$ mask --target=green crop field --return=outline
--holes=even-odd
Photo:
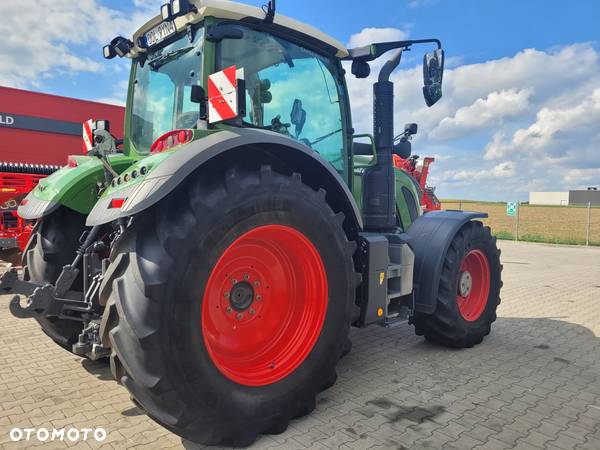
[[[519,240],[534,242],[541,242],[563,244],[585,245],[588,225],[588,211],[590,216],[589,237],[590,245],[600,246],[600,207],[592,207],[589,212],[587,207],[569,206],[544,206],[524,204],[520,206],[519,215]],[[454,200],[442,200],[442,209],[459,209],[489,213],[489,218],[483,221],[491,227],[494,235],[501,239],[515,239],[516,225],[516,218],[506,216],[506,203],[483,202],[452,199]]]

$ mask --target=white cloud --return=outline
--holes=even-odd
[[[391,76],[395,86],[395,129],[401,130],[405,122],[419,122],[419,134],[412,143],[414,152],[423,156],[432,154],[447,155],[444,159],[437,160],[430,173],[431,184],[437,183],[440,197],[496,199],[526,199],[528,190],[533,186],[556,190],[572,188],[578,184],[575,176],[567,176],[566,173],[586,175],[589,185],[600,184],[600,127],[600,53],[588,42],[548,50],[526,49],[510,56],[474,64],[460,64],[455,67],[447,67],[444,77],[444,97],[430,109],[425,106],[421,93],[422,67],[402,67]],[[378,72],[375,68],[368,79],[360,80],[350,77],[348,83],[353,112],[354,126],[358,132],[372,132],[372,84],[376,81]],[[428,51],[426,47],[414,46],[413,55]]]
[[[157,14],[160,2],[144,2],[134,0],[138,6],[131,15],[103,6],[99,0],[37,0],[34,7],[25,7],[21,1],[0,1],[0,14],[5,20],[0,21],[0,35],[5,38],[0,49],[0,84],[18,87],[31,87],[40,86],[45,79],[61,75],[82,72],[100,72],[104,67],[101,56],[101,47],[118,34],[129,35],[146,20],[153,15]]]
[[[515,175],[515,169],[513,161],[505,161],[488,169],[474,170],[463,170],[456,172],[452,172],[445,174],[449,179],[455,181],[474,181],[494,179],[510,178]]]
[[[517,116],[521,115],[530,106],[529,99],[534,91],[527,89],[518,90],[512,89],[491,92],[486,98],[480,98],[468,106],[460,107],[453,116],[442,119],[438,126],[432,130],[430,134],[432,139],[451,139],[469,132],[475,131],[486,128],[493,124],[496,125],[505,118]]]
[[[370,45],[371,43],[394,41],[403,40],[407,38],[407,34],[405,31],[394,28],[366,28],[351,36],[348,44],[348,48],[352,48]]]
[[[496,135],[486,149],[485,159],[498,159],[517,151],[523,154],[530,154],[534,153],[551,154],[560,144],[572,145],[573,141],[588,137],[589,131],[600,137],[600,131],[596,128],[600,121],[600,86],[587,98],[568,107],[558,108],[543,107],[537,114],[536,121],[527,128],[515,131],[509,141],[505,142],[500,135]]]
[[[564,181],[568,183],[576,186],[577,188],[584,189],[588,186],[594,186],[600,188],[600,168],[591,168],[589,169],[573,169],[566,171],[563,177]]]

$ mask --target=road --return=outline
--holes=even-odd
[[[282,435],[262,437],[252,449],[281,448],[288,449],[401,449],[405,448],[484,449],[600,449],[600,249],[550,246],[501,241],[504,285],[498,320],[491,335],[477,348],[458,351],[437,347],[414,335],[412,326],[404,325],[391,329],[376,327],[352,331],[353,351],[339,363],[337,384],[319,396],[316,410],[309,416],[292,422]],[[66,440],[43,444],[36,441],[10,442],[11,428],[103,427],[108,435],[101,445],[117,448],[199,448],[156,425],[132,404],[126,391],[112,381],[107,364],[79,359],[51,343],[32,320],[15,320],[8,312],[8,296],[0,297],[0,447],[21,448],[41,445],[45,449],[76,445]],[[76,442],[77,448],[100,447],[99,443],[91,440]]]

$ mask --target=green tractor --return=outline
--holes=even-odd
[[[455,348],[476,346],[489,332],[500,300],[501,266],[495,239],[479,220],[484,214],[460,211],[421,212],[419,193],[408,175],[392,166],[393,155],[410,156],[411,124],[398,137],[394,135],[393,83],[388,80],[405,50],[422,43],[434,48],[424,56],[424,98],[429,107],[441,98],[444,54],[437,39],[378,43],[351,50],[317,30],[276,13],[274,0],[262,9],[221,0],[172,0],[130,39],[117,37],[104,50],[105,58],[129,57],[132,61],[124,141],[115,141],[106,122],[96,122],[87,155],[69,157],[68,165],[40,182],[19,207],[21,217],[39,220],[24,255],[23,275],[12,269],[2,277],[0,288],[29,297],[23,307],[17,294],[10,303],[10,311],[19,318],[34,318],[54,341],[76,354],[94,359],[109,357],[112,373],[151,418],[180,436],[199,443],[242,446],[252,443],[260,434],[284,432],[290,420],[312,412],[318,393],[335,383],[337,361],[350,350],[349,328],[410,322],[428,341]],[[358,135],[353,128],[343,62],[350,61],[354,77],[367,78],[371,62],[390,51],[396,51],[382,69],[374,86],[374,135]]]

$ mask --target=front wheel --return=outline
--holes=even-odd
[[[115,323],[109,334],[113,352],[110,363],[114,374],[152,418],[178,435],[202,444],[247,446],[261,433],[282,433],[291,419],[312,411],[318,393],[336,382],[335,368],[347,342],[356,282],[352,258],[354,244],[349,242],[342,227],[343,215],[336,215],[326,201],[326,193],[304,185],[297,173],[287,177],[264,166],[261,170],[231,170],[222,175],[204,174],[176,191],[153,210],[137,216],[113,252],[114,275],[108,282],[107,308],[111,308]]]
[[[491,235],[489,227],[484,227],[480,221],[470,221],[454,237],[445,255],[444,264],[440,279],[436,309],[433,314],[416,313],[413,319],[416,334],[422,336],[431,342],[455,348],[470,347],[480,343],[490,332],[492,323],[496,320],[496,311],[500,301],[501,276],[500,251],[497,247],[495,238]]]

